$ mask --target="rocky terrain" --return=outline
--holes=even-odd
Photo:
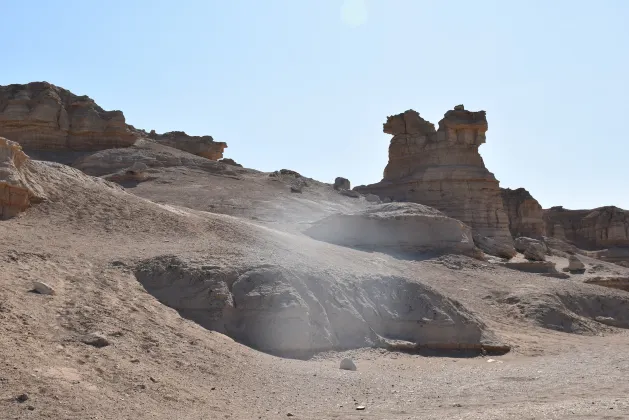
[[[227,144],[223,142],[215,142],[211,136],[190,136],[183,132],[170,132],[159,135],[152,131],[148,134],[127,124],[124,115],[121,111],[105,111],[88,96],[78,96],[69,91],[46,82],[34,82],[25,85],[16,84],[0,87],[0,135],[20,143],[24,149],[35,155],[69,164],[84,151],[93,151],[131,146],[138,138],[150,138],[157,142],[173,147],[213,160],[221,159]]]
[[[483,115],[458,108],[447,113],[438,130],[412,112],[390,118],[384,129],[395,135],[383,182],[351,190],[349,180],[339,177],[332,183],[319,182],[288,168],[266,173],[205,157],[144,134],[125,147],[36,155],[62,159],[71,165],[29,158],[18,141],[0,138],[0,381],[0,408],[3,418],[64,419],[178,418],[297,419],[588,418],[628,418],[629,358],[622,350],[629,344],[629,269],[604,258],[602,251],[622,250],[622,210],[597,210],[582,214],[554,209],[542,212],[526,190],[501,190],[477,152],[487,126]],[[438,197],[429,187],[441,185],[446,207],[419,202],[419,197]],[[352,359],[355,370],[339,369],[345,357]],[[548,228],[563,225],[563,236]]]
[[[382,198],[386,197],[394,201],[410,201],[436,208],[451,217],[462,221],[473,229],[476,244],[485,251],[495,255],[511,257],[515,254],[507,215],[505,211],[498,182],[492,173],[488,171],[478,151],[479,146],[485,143],[485,134],[488,128],[485,111],[472,112],[459,105],[445,114],[437,129],[413,110],[389,117],[383,127],[385,133],[393,135],[389,149],[389,162],[384,172],[384,178],[380,183],[357,187],[359,192],[376,194]]]

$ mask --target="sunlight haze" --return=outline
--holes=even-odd
[[[44,80],[95,100],[102,108],[123,110],[128,124],[159,132],[179,130],[229,143],[225,155],[248,167],[266,171],[288,168],[329,183],[338,175],[350,179],[353,186],[381,181],[391,135],[381,133],[386,117],[413,108],[435,125],[452,106],[463,103],[468,110],[486,110],[489,123],[486,144],[479,148],[488,169],[496,175],[502,187],[524,187],[546,208],[557,205],[572,209],[614,205],[628,209],[629,146],[625,126],[629,93],[629,1],[505,1],[336,0],[126,1],[34,1],[0,0],[2,61],[0,85]]]

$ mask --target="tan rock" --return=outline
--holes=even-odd
[[[75,95],[69,91],[46,82],[34,82],[23,85],[0,86],[0,135],[20,143],[24,149],[55,150],[65,149],[72,150],[98,150],[117,147],[124,147],[132,145],[136,138],[127,127],[123,113],[119,111],[106,111],[101,108],[89,97]]]
[[[504,208],[507,213],[509,220],[509,227],[511,234],[515,237],[524,236],[534,238],[541,238],[545,233],[545,227],[543,217],[543,210],[540,204],[531,195],[525,188],[519,188],[514,190],[501,188],[501,194]]]
[[[591,210],[568,210],[559,206],[544,210],[544,219],[548,236],[565,240],[583,249],[599,249],[613,247],[629,247],[629,211],[612,206],[602,207]]]
[[[31,204],[39,202],[45,198],[45,196],[40,186],[32,180],[32,175],[30,171],[30,160],[18,143],[0,137],[0,220],[8,219],[27,209]]]
[[[161,144],[191,153],[212,160],[218,160],[223,158],[224,149],[228,147],[226,142],[217,142],[210,136],[191,136],[182,131],[174,131],[161,134],[155,134],[153,130],[149,138]]]
[[[485,142],[485,133],[488,127],[484,111],[474,112],[467,111],[460,105],[454,110],[448,111],[440,122],[438,130],[415,111],[411,110],[389,117],[383,127],[383,132],[394,135],[389,148],[389,161],[385,169],[383,179],[380,183],[354,188],[363,194],[370,193],[396,201],[420,203],[440,210],[450,217],[460,220],[472,228],[476,239],[480,239],[478,246],[492,245],[484,249],[487,253],[496,252],[505,257],[515,256],[508,217],[504,209],[499,184],[493,174],[486,169],[483,160],[478,151],[478,147]]]

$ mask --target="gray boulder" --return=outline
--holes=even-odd
[[[534,261],[546,261],[545,255],[546,253],[546,249],[542,243],[537,242],[532,242],[527,247],[524,252],[524,256],[527,260]]]
[[[315,239],[349,247],[393,253],[408,253],[412,254],[430,252],[464,254],[477,257],[482,255],[474,245],[470,228],[458,220],[448,217],[436,209],[415,203],[396,203],[376,205],[356,213],[332,215],[314,224],[305,233]]]
[[[356,371],[357,369],[352,359],[348,358],[343,358],[340,364],[340,368],[341,370],[345,370]]]
[[[381,202],[380,197],[374,194],[366,194],[365,196],[365,200],[369,202],[375,203],[379,203]]]
[[[575,272],[576,273],[585,271],[585,266],[581,260],[575,255],[570,255],[569,260],[568,270],[571,272]]]
[[[350,182],[348,179],[341,177],[336,177],[335,181],[333,186],[335,190],[350,190]]]

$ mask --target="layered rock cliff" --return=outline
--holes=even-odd
[[[521,237],[540,238],[545,235],[545,227],[543,217],[543,210],[540,204],[531,195],[525,188],[519,188],[514,190],[507,188],[501,188],[501,192],[504,208],[507,213],[509,220],[509,228],[513,237]]]
[[[175,131],[157,135],[154,131],[149,134],[126,123],[125,117],[121,111],[105,111],[87,96],[78,96],[69,91],[46,82],[34,82],[27,84],[16,84],[0,87],[0,135],[17,142],[26,150],[30,152],[85,151],[96,151],[114,148],[129,147],[139,138],[145,137],[166,145],[213,160],[221,159],[227,144],[223,142],[215,142],[211,136],[190,136],[183,132]]]
[[[487,170],[478,151],[479,146],[485,142],[485,133],[488,128],[485,111],[469,112],[460,105],[447,112],[436,130],[433,124],[425,120],[413,110],[389,117],[383,127],[385,133],[393,135],[389,149],[389,162],[385,169],[383,181],[375,184],[354,188],[362,193],[372,193],[396,201],[410,201],[436,208],[450,217],[463,221],[473,229],[476,243],[485,251],[507,257],[514,256],[513,240],[509,228],[509,221],[503,205],[499,184],[493,174]],[[488,249],[487,243],[494,244]],[[489,242],[480,239],[489,238]]]
[[[226,142],[217,142],[210,136],[191,136],[182,131],[177,131],[167,132],[163,134],[158,134],[152,130],[147,137],[161,144],[188,152],[212,160],[218,160],[223,158],[224,149],[228,147]]]
[[[40,149],[97,150],[118,147],[126,147],[132,145],[135,138],[127,126],[122,111],[106,111],[101,108],[89,97],[75,95],[69,91],[46,82],[34,82],[24,85],[16,85],[0,86],[0,135],[20,143],[24,149]]]
[[[544,219],[546,232],[548,236],[568,241],[581,248],[590,250],[619,247],[629,248],[629,211],[612,206],[601,207],[591,210],[568,210],[560,206],[544,210]]]

